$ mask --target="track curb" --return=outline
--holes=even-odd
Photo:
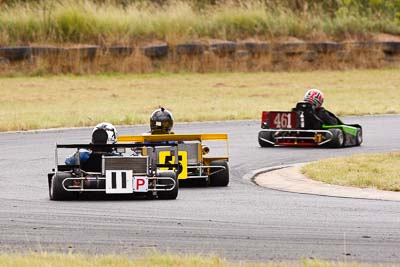
[[[276,166],[255,170],[245,175],[244,178],[250,180],[256,185],[270,189],[279,191],[304,194],[313,195],[342,198],[365,199],[372,200],[395,201],[400,201],[400,192],[388,191],[381,190],[370,188],[362,188],[350,187],[328,184],[310,179],[300,172],[300,167],[307,163],[298,163],[296,164]]]

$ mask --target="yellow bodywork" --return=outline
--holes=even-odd
[[[187,178],[188,174],[187,168],[188,164],[187,159],[187,152],[185,151],[178,151],[179,163],[180,163],[182,167],[182,171],[179,173],[178,178],[183,179]],[[175,161],[175,155],[174,157],[171,153],[171,151],[160,151],[159,154],[159,163],[162,164],[166,164],[167,162],[174,163]],[[169,168],[161,168],[161,170],[166,170]]]
[[[217,140],[228,140],[228,134],[215,133],[217,134],[173,134],[151,135],[146,135],[124,136],[118,136],[117,141],[120,142],[152,142],[175,141],[194,141]]]
[[[138,143],[148,143],[165,142],[172,141],[181,142],[198,141],[198,158],[201,163],[200,164],[204,166],[209,166],[212,161],[219,160],[229,160],[229,155],[228,134],[222,133],[213,133],[209,134],[172,134],[150,135],[140,135],[118,136],[117,141],[120,143],[125,143],[129,142]],[[226,141],[226,156],[218,157],[208,157],[202,154],[202,141]],[[187,179],[187,155],[186,151],[178,151],[179,161],[182,166],[184,170],[179,174],[178,179]],[[174,161],[174,157],[171,155],[169,151],[161,151],[159,157],[160,163],[165,163],[167,159]],[[147,154],[147,149],[144,147],[142,151],[143,155]]]

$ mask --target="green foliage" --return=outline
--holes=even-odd
[[[395,17],[396,12],[400,11],[400,0],[347,0],[343,0],[343,4],[348,7],[362,14],[378,16],[384,16]]]
[[[264,39],[272,37],[293,36],[305,39],[312,39],[314,35],[329,36],[333,39],[340,40],[353,35],[359,36],[381,32],[400,35],[400,0],[295,0],[254,0],[250,1],[238,0],[154,0],[150,1],[140,0],[39,0],[0,0],[0,43],[12,44],[29,43],[52,43],[56,42],[77,43],[85,42],[97,44],[112,43],[130,43],[135,40],[160,39],[172,42],[202,38],[221,38],[233,40],[242,38],[257,37]]]
[[[61,41],[65,41],[80,42],[82,38],[83,33],[88,32],[89,23],[88,22],[85,15],[78,10],[66,10],[55,18],[55,26],[58,31],[58,35]]]
[[[400,176],[399,174],[400,152],[394,152],[387,154],[381,154],[359,155],[348,157],[327,159],[308,164],[302,168],[303,173],[307,174],[312,179],[332,184],[365,188],[375,188],[383,190],[400,191]]]

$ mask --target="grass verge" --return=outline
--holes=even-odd
[[[127,124],[147,124],[152,111],[160,106],[164,106],[172,111],[176,122],[252,119],[259,119],[263,110],[290,110],[304,95],[308,88],[320,88],[325,94],[325,107],[340,115],[351,115],[400,113],[400,76],[397,69],[387,70],[328,71],[280,73],[241,73],[121,75],[32,77],[0,78],[0,131],[23,130],[58,127],[91,126],[103,121],[108,121],[116,125]]]
[[[302,168],[302,172],[312,179],[331,184],[364,188],[371,188],[394,191],[400,191],[400,152],[392,152],[394,153],[384,154],[358,155],[344,158],[337,158],[327,159],[308,164]]]
[[[400,4],[396,1],[363,1],[359,0],[349,1],[277,1],[273,0],[233,1],[208,1],[216,3],[197,5],[202,1],[154,1],[153,5],[150,1],[87,1],[72,0],[62,1],[42,0],[44,1],[0,1],[0,44],[49,43],[92,43],[99,44],[128,43],[145,40],[164,40],[171,43],[200,38],[218,38],[234,40],[238,38],[276,38],[292,36],[308,40],[331,39],[341,40],[367,37],[375,33],[400,34],[400,27],[397,16],[400,9]],[[11,2],[11,5],[1,3]]]
[[[243,263],[230,263],[217,257],[186,256],[168,255],[154,255],[139,259],[132,260],[124,256],[113,255],[103,256],[91,256],[68,254],[56,254],[39,253],[35,254],[24,255],[12,254],[0,254],[0,258],[1,266],[6,267],[21,267],[25,266],[34,267],[50,266],[55,267],[67,267],[71,266],[90,267],[94,266],[99,267],[134,267],[136,266],[145,267],[149,266],[154,267],[160,266],[165,267],[171,266],[200,267],[204,266],[211,267],[290,267],[294,266],[315,267],[346,267],[371,266],[366,264],[352,263],[343,263],[327,262],[315,260],[306,260],[296,263],[271,263],[267,264]]]

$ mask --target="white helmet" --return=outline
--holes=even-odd
[[[116,129],[111,123],[103,122],[98,124],[94,127],[94,128],[92,132],[92,143],[95,144],[103,144],[107,143],[108,144],[112,144],[116,143],[118,134]]]

